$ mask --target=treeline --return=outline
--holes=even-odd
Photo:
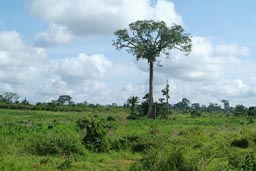
[[[117,109],[123,110],[130,109],[130,117],[131,119],[139,117],[143,117],[147,115],[148,111],[149,101],[149,95],[147,94],[141,99],[136,96],[131,96],[123,106],[118,106],[115,102],[110,105],[90,104],[86,101],[82,103],[76,103],[72,101],[72,97],[68,95],[59,95],[58,99],[47,102],[39,102],[35,104],[31,104],[26,98],[20,100],[20,96],[16,93],[12,92],[4,92],[0,97],[0,108],[5,109],[30,110],[56,111],[70,111],[75,112],[92,111],[111,111],[116,112]],[[228,100],[221,100],[222,105],[217,103],[209,103],[209,105],[202,105],[199,103],[193,103],[185,97],[179,102],[175,104],[169,104],[169,86],[162,90],[163,98],[159,98],[158,101],[154,103],[155,117],[167,118],[171,113],[190,114],[193,116],[201,116],[202,113],[205,112],[212,114],[217,113],[223,114],[229,116],[256,116],[256,106],[246,107],[241,104],[231,107]]]
[[[90,112],[95,112],[100,111],[98,112],[105,111],[116,112],[122,110],[127,110],[127,109],[117,105],[117,104],[113,103],[110,105],[90,104],[86,101],[82,103],[76,103],[72,101],[72,97],[68,95],[60,95],[58,99],[50,101],[51,102],[37,102],[36,104],[32,104],[25,98],[20,100],[20,96],[16,93],[12,92],[6,92],[1,95],[0,96],[0,108],[5,109],[27,110],[41,110],[45,111],[74,112],[85,112],[83,111]]]
[[[179,102],[175,104],[171,104],[167,103],[167,98],[160,98],[157,103],[156,101],[154,104],[155,113],[155,117],[166,118],[171,114],[173,113],[178,114],[178,113],[183,114],[190,114],[194,117],[197,117],[202,115],[202,113],[215,114],[222,114],[226,116],[256,116],[256,108],[255,106],[247,107],[243,105],[240,104],[235,106],[236,107],[231,107],[228,100],[221,100],[222,105],[217,103],[209,103],[209,105],[202,105],[199,103],[193,103],[189,100],[186,98],[184,98]],[[147,94],[142,98],[141,102],[138,96],[131,96],[124,105],[124,107],[130,108],[130,114],[129,118],[134,119],[142,116],[146,116],[148,111],[148,107],[149,103],[148,94]]]

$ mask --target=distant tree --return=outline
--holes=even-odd
[[[233,111],[233,114],[236,116],[242,116],[247,114],[247,108],[243,105],[236,105],[236,106]]]
[[[24,110],[26,110],[28,105],[30,104],[27,100],[25,96],[25,99],[21,101],[21,105],[22,103],[25,107]]]
[[[201,111],[207,111],[207,106],[205,105],[201,105],[200,109],[201,107]]]
[[[30,104],[27,100],[25,96],[24,100],[21,101],[21,104],[27,105]]]
[[[174,109],[175,108],[179,110],[182,110],[183,112],[184,113],[189,111],[190,107],[190,102],[187,98],[183,98],[181,102],[178,102],[178,103],[174,105]]]
[[[3,99],[3,95],[0,95],[0,102],[1,104],[4,100]]]
[[[114,102],[110,105],[113,107],[117,107],[118,106],[116,102],[115,104]]]
[[[59,97],[57,101],[59,103],[62,105],[71,105],[71,98],[72,100],[71,96],[67,95],[63,95],[59,96]]]
[[[209,103],[208,108],[207,106],[207,111],[210,112],[221,112],[222,111],[221,106],[217,103]]]
[[[168,80],[167,80],[165,88],[162,90],[162,93],[165,98],[166,105],[167,115],[169,115],[169,101],[170,97],[169,93],[170,89],[169,91],[169,85]]]
[[[131,111],[131,115],[134,115],[135,113],[135,108],[136,106],[139,102],[139,97],[135,96],[131,96],[129,99],[128,97],[127,104],[129,104]]]
[[[220,101],[223,103],[225,112],[229,111],[230,109],[229,101],[228,100],[224,100],[224,99]]]
[[[249,107],[248,112],[247,110],[247,115],[250,116],[256,116],[256,107]]]
[[[19,95],[17,93],[11,92],[5,92],[2,96],[2,102],[7,103],[8,107],[8,110],[10,108],[10,104],[13,103],[17,103],[19,98]]]
[[[86,101],[84,101],[83,104],[84,106],[88,106],[88,102]]]
[[[192,104],[191,105],[191,109],[193,110],[197,110],[197,111],[201,109],[200,107],[200,103],[194,103]]]
[[[17,93],[11,92],[5,92],[2,97],[3,101],[7,103],[11,103],[17,101],[19,99],[19,95]]]
[[[116,41],[112,44],[118,49],[126,48],[128,52],[136,56],[137,60],[142,59],[146,59],[149,65],[149,101],[148,118],[155,118],[155,111],[153,105],[154,105],[153,94],[153,76],[154,64],[161,53],[169,54],[167,50],[176,49],[188,53],[191,51],[191,39],[189,34],[185,33],[183,28],[179,25],[173,25],[171,28],[167,27],[165,22],[162,21],[145,20],[141,21],[137,21],[129,24],[129,30],[125,29],[118,30],[114,33],[117,37]]]

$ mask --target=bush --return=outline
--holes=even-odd
[[[131,145],[129,141],[125,138],[122,137],[122,138],[115,140],[111,142],[111,149],[117,151],[129,149]]]
[[[57,169],[62,170],[70,169],[71,167],[72,161],[69,159],[67,159],[57,167]]]
[[[31,141],[32,142],[31,147],[32,147],[32,151],[34,154],[43,155],[54,155],[58,154],[63,155],[69,155],[75,153],[79,154],[83,154],[84,150],[84,148],[82,144],[79,136],[75,135],[70,132],[65,134],[56,133],[48,132],[49,133],[40,135]]]
[[[192,111],[191,114],[192,117],[200,117],[202,115],[201,112],[197,111]]]
[[[122,150],[126,150],[128,149],[132,151],[133,152],[146,152],[144,151],[151,149],[149,148],[155,147],[155,145],[150,137],[146,136],[145,137],[143,136],[131,135],[129,136],[123,137],[111,143],[111,149],[118,151]]]
[[[242,153],[240,152],[234,152],[229,155],[228,160],[229,167],[226,167],[230,170],[234,170],[238,169],[242,171],[254,171],[256,170],[256,166],[255,153],[251,152]]]
[[[164,149],[158,150],[160,149],[153,149],[155,150],[150,150],[144,157],[141,162],[142,163],[137,163],[133,164],[130,168],[130,171],[157,171],[192,171],[197,170],[196,166],[194,164],[190,163],[185,159],[181,150],[177,149]]]
[[[234,147],[245,148],[247,148],[249,145],[249,141],[248,140],[243,138],[244,139],[237,140],[233,140],[230,145]]]
[[[135,115],[130,115],[126,117],[128,118],[126,119],[132,120],[136,120],[140,118],[141,117],[139,117]]]
[[[85,118],[83,119],[79,119],[77,122],[78,126],[85,132],[85,137],[84,135],[83,141],[87,149],[96,152],[105,152],[109,151],[109,141],[106,137],[106,136],[108,129],[110,126],[106,124],[105,120],[100,119],[96,118]]]
[[[107,121],[116,121],[116,118],[112,116],[108,116],[107,119]]]

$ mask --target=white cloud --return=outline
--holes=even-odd
[[[14,31],[4,31],[0,33],[0,80],[6,83],[16,83],[18,84],[27,82],[33,80],[37,75],[39,71],[40,66],[46,64],[46,54],[44,49],[34,47],[24,42],[20,34]]]
[[[97,54],[89,56],[83,53],[79,54],[77,57],[73,57],[56,60],[51,60],[47,55],[44,49],[30,45],[23,40],[21,35],[14,31],[5,31],[0,33],[0,75],[0,94],[7,91],[13,91],[24,97],[26,97],[34,102],[38,101],[55,99],[62,94],[69,94],[76,98],[76,100],[87,99],[92,99],[96,104],[98,99],[100,103],[106,103],[107,99],[111,98],[110,90],[103,80],[104,76],[112,66],[112,64],[103,54]],[[109,94],[107,97],[104,95]]]
[[[129,96],[136,95],[142,97],[148,90],[148,65],[140,65],[141,69],[136,66],[131,64],[121,65],[111,61],[102,54],[88,55],[81,53],[76,57],[72,57],[56,60],[49,59],[44,49],[35,47],[26,43],[18,33],[14,31],[8,32],[0,32],[0,57],[1,61],[0,74],[0,92],[13,91],[28,99],[33,102],[42,101],[49,101],[57,98],[62,94],[68,94],[72,96],[77,103],[86,100],[91,103],[109,104],[113,102],[117,102],[121,105]],[[256,98],[256,88],[255,79],[252,73],[255,73],[255,64],[243,62],[243,57],[249,54],[248,48],[239,46],[232,48],[235,45],[224,45],[220,51],[220,45],[215,45],[209,39],[194,37],[194,50],[190,56],[184,56],[176,52],[168,59],[162,57],[163,67],[156,69],[155,78],[155,84],[156,98],[161,97],[161,89],[163,89],[167,78],[169,79],[171,91],[171,103],[176,103],[184,97],[188,98],[193,102],[199,102],[205,104],[209,102],[218,102],[222,99],[230,100],[232,105],[240,103],[248,105],[252,105]],[[231,59],[237,59],[238,63]],[[244,66],[236,69],[239,65]]]
[[[72,38],[73,40],[73,36],[71,33],[67,28],[68,27],[58,25],[56,24],[50,24],[49,28],[45,31],[43,32],[39,32],[36,36],[36,37],[38,40],[39,41],[35,44],[42,46],[46,46],[62,44],[67,44],[71,43]]]
[[[182,53],[176,50],[172,50],[167,58],[165,55],[160,56],[159,61],[162,67],[155,66],[155,72],[163,74],[167,77],[187,81],[204,82],[208,82],[215,81],[222,78],[223,73],[224,69],[228,67],[233,67],[238,65],[241,61],[242,57],[249,55],[249,48],[245,47],[241,47],[237,45],[214,45],[211,40],[206,38],[200,37],[192,37],[192,50],[190,55],[186,56]],[[142,60],[137,64],[138,68],[145,72],[149,71],[147,62]]]
[[[65,94],[69,94],[77,102],[82,102],[86,100],[91,103],[100,103],[104,104],[110,101],[112,97],[111,90],[106,83],[104,83],[103,79],[105,75],[112,66],[112,64],[104,55],[100,55],[96,54],[91,56],[82,53],[75,57],[67,58],[56,61],[51,61],[51,73],[37,91],[38,99],[43,99],[47,101],[55,99],[60,95]]]
[[[90,36],[99,34],[112,33],[116,30],[122,28],[127,27],[129,23],[133,22],[140,19],[145,19],[164,20],[169,26],[173,23],[182,24],[182,17],[176,13],[173,3],[169,1],[165,0],[158,0],[156,4],[152,6],[150,0],[107,0],[109,1],[101,0],[62,0],[58,1],[46,0],[33,0],[29,7],[31,13],[42,18],[47,21],[61,25],[68,29],[76,35]]]
[[[94,80],[98,80],[102,78],[110,67],[112,66],[111,62],[104,57],[104,55],[95,55],[89,56],[83,53],[82,53],[77,56],[79,57],[67,58],[62,60],[57,64],[55,73],[60,76],[62,80],[67,81],[73,83],[78,83],[83,81]]]
[[[230,45],[224,44],[220,45],[218,45],[216,46],[215,55],[226,56],[241,56],[239,57],[247,56],[251,53],[250,52],[249,48],[242,46],[243,47],[233,44]]]
[[[60,94],[68,94],[72,96],[77,103],[86,100],[91,103],[101,103],[103,104],[115,102],[122,104],[129,96],[136,95],[142,97],[148,90],[148,64],[142,62],[135,65],[115,63],[101,54],[89,55],[82,53],[75,57],[67,56],[63,59],[47,58],[47,54],[43,48],[37,48],[38,44],[45,46],[70,43],[73,38],[106,34],[111,34],[117,29],[127,27],[128,24],[139,19],[145,19],[164,20],[169,26],[174,22],[179,24],[183,24],[182,17],[175,11],[174,4],[167,0],[159,0],[152,6],[150,0],[110,0],[106,1],[102,0],[60,0],[56,1],[50,0],[33,0],[29,7],[31,13],[42,18],[51,24],[47,30],[37,34],[38,41],[36,45],[31,45],[25,42],[20,34],[14,31],[0,31],[0,94],[6,91],[12,91],[16,92],[22,96],[26,96],[34,102],[41,101],[47,101],[58,98]],[[222,99],[230,100],[232,104],[242,103],[252,106],[256,99],[256,83],[253,73],[256,72],[255,63],[246,63],[244,58],[250,55],[250,50],[246,47],[233,44],[216,44],[210,39],[202,37],[193,37],[193,48],[190,55],[186,56],[176,51],[171,52],[169,60],[164,56],[160,57],[163,67],[156,67],[155,74],[155,89],[157,98],[161,97],[161,90],[165,85],[166,79],[169,79],[171,91],[171,102],[174,103],[185,97],[189,98],[193,102],[199,102],[205,104],[209,102],[218,102]],[[92,42],[92,47],[97,48]],[[96,42],[102,40],[98,38]]]

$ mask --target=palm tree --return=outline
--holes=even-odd
[[[128,98],[127,103],[129,104],[131,111],[131,115],[134,115],[135,113],[135,108],[136,106],[139,102],[139,97],[135,96],[130,96],[132,97]]]

